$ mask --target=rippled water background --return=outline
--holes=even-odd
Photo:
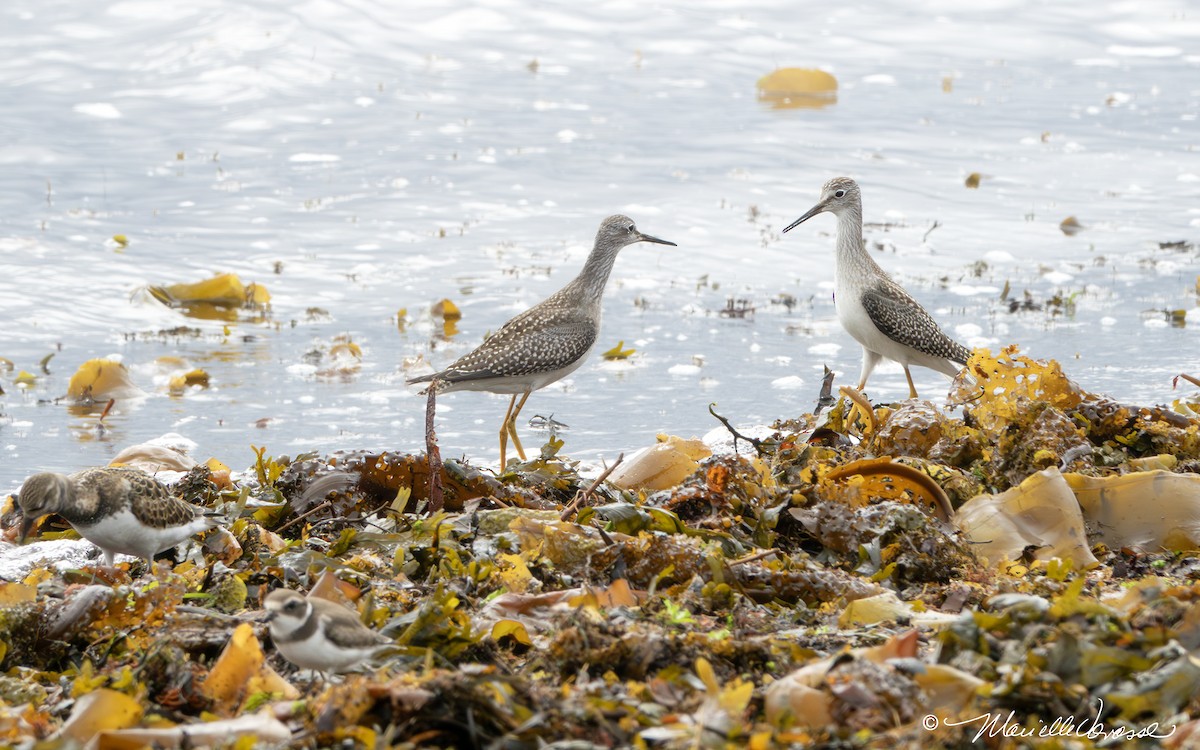
[[[1200,365],[1196,238],[1200,229],[1200,13],[1191,2],[941,2],[921,10],[789,1],[638,3],[292,2],[8,0],[0,12],[0,354],[17,368],[0,375],[0,491],[13,490],[28,472],[99,465],[127,445],[175,431],[238,470],[252,464],[251,443],[276,454],[358,448],[420,451],[424,400],[404,387],[404,375],[446,365],[511,316],[568,282],[581,265],[602,217],[620,211],[679,248],[641,244],[624,249],[609,284],[600,349],[624,342],[638,351],[626,364],[592,359],[569,379],[534,395],[525,412],[566,422],[567,454],[595,462],[653,441],[656,431],[697,435],[716,427],[707,404],[745,425],[811,410],[825,363],[853,383],[861,350],[837,325],[831,299],[833,218],[823,215],[783,237],[778,231],[813,204],[824,179],[843,173],[861,182],[875,256],[962,341],[994,349],[1014,341],[1032,356],[1057,358],[1082,386],[1131,402],[1169,402],[1172,376]],[[229,323],[192,319],[139,293],[145,285],[198,281],[220,271],[266,285],[273,296],[269,317]],[[439,400],[439,431],[444,454],[494,462],[505,397],[461,392]],[[98,431],[97,413],[53,402],[82,361],[111,354],[125,361],[147,399],[119,403]],[[779,110],[756,99],[756,79],[782,66],[821,67],[840,81],[835,105]],[[211,388],[171,397],[157,357],[178,355],[211,374]],[[348,335],[365,353],[357,373],[322,375],[329,362],[315,357]],[[443,342],[428,307],[445,296],[464,310],[458,334]],[[905,396],[903,373],[893,365],[875,372],[869,390],[876,399]],[[1014,312],[998,298],[1007,283],[1012,298],[1044,303],[1059,294],[1072,305]],[[940,398],[947,382],[934,372],[917,372],[922,394]],[[730,300],[755,308],[746,318],[719,315]],[[1070,215],[1087,228],[1072,237],[1058,227]],[[13,383],[19,369],[38,375],[31,390]],[[1166,310],[1189,310],[1184,326],[1169,324]],[[179,325],[200,329],[199,335],[157,336]],[[983,175],[978,190],[963,187],[971,172]],[[523,428],[529,447],[544,438]]]

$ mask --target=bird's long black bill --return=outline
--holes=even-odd
[[[18,543],[23,544],[28,537],[33,528],[36,523],[37,519],[33,518],[23,517],[20,524],[18,538]]]
[[[665,240],[649,235],[643,233],[639,233],[641,242],[642,241],[672,246],[677,246],[676,243]]]
[[[818,204],[792,223],[783,229],[782,232],[786,233],[800,224],[811,218],[824,210],[824,204]]]

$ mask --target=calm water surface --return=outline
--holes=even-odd
[[[256,444],[276,455],[342,449],[421,450],[424,400],[404,387],[404,376],[447,365],[508,318],[565,284],[581,266],[602,217],[620,211],[679,248],[635,244],[623,251],[609,283],[600,351],[623,341],[638,352],[626,363],[606,363],[596,354],[573,376],[533,396],[525,412],[568,423],[566,452],[593,463],[653,441],[655,433],[702,434],[716,426],[707,405],[746,425],[811,410],[825,363],[853,383],[861,350],[835,322],[831,216],[820,216],[783,237],[779,230],[812,205],[824,180],[846,173],[863,187],[869,241],[877,258],[965,344],[995,348],[1014,342],[1034,356],[1058,359],[1083,387],[1132,402],[1169,402],[1173,374],[1200,370],[1196,240],[1200,230],[1200,13],[1189,1],[932,3],[921,11],[809,2],[568,3],[306,2],[8,0],[0,10],[0,355],[16,366],[0,376],[0,492],[12,490],[33,470],[72,470],[106,462],[121,448],[174,431],[196,443],[194,455],[246,468]],[[265,285],[272,294],[270,313],[233,322],[195,319],[153,301],[144,286],[201,280],[220,271]],[[461,392],[439,400],[442,451],[493,462],[505,397]],[[98,411],[55,403],[81,362],[108,355],[126,362],[146,398],[120,401],[97,430]],[[820,108],[777,109],[757,99],[755,80],[781,66],[820,67],[839,79],[836,103]],[[171,397],[167,355],[209,372],[211,387]],[[362,347],[361,368],[340,373],[327,355],[340,336]],[[428,308],[444,297],[461,306],[459,333],[446,339]],[[871,378],[875,398],[904,397],[903,371],[887,365]],[[1013,313],[1000,298],[1004,286],[1042,307]],[[946,380],[919,370],[918,389],[940,399]],[[1086,228],[1070,237],[1058,225],[1070,215]],[[1187,310],[1186,325],[1170,325],[1166,310]],[[37,376],[31,389],[15,384],[22,369]],[[753,314],[722,316],[730,300]],[[983,176],[978,190],[963,187],[971,172]],[[529,447],[544,438],[523,428]]]

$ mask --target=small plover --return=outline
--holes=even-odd
[[[45,472],[30,476],[20,489],[17,500],[22,512],[20,540],[24,541],[38,519],[47,514],[56,513],[66,519],[79,534],[102,550],[107,567],[112,568],[115,554],[119,553],[137,556],[152,564],[154,555],[179,544],[191,536],[217,526],[217,517],[173,495],[167,487],[140,470],[123,467],[104,467],[84,470],[71,475]]]
[[[395,644],[388,638],[364,625],[356,613],[334,602],[317,597],[307,597],[291,589],[276,589],[267,596],[264,603],[271,636],[276,648],[284,658],[303,669],[337,673],[350,671]]]

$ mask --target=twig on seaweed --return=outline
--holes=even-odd
[[[437,443],[434,422],[436,407],[436,392],[440,382],[435,379],[428,389],[425,432],[427,462],[429,473],[428,502],[428,509],[430,514],[440,513],[444,505],[442,479],[442,461]]]
[[[274,530],[275,534],[280,534],[287,529],[319,511],[330,507],[331,501],[326,500],[304,513],[298,516],[282,526]]]
[[[819,415],[825,409],[833,406],[836,400],[832,394],[832,387],[835,376],[834,372],[824,364],[824,373],[821,387],[818,397],[814,416]]]
[[[388,529],[374,522],[361,517],[352,519],[338,517],[325,519],[313,525],[310,531],[314,531],[324,525],[353,520],[354,524],[371,526],[383,533],[392,533],[394,529]]]
[[[577,510],[579,505],[585,500],[590,500],[593,492],[597,489],[602,482],[605,481],[615,468],[623,461],[624,453],[622,452],[618,456],[614,463],[606,468],[586,489],[577,492],[570,504],[564,508],[559,519],[566,521]]]
[[[778,554],[778,549],[770,548],[748,556],[727,562],[727,565],[730,567],[755,561]]]
[[[936,229],[941,226],[939,222],[935,220],[931,227],[927,230],[923,236],[922,241],[923,243],[927,241],[929,234]]]
[[[737,443],[738,439],[743,440],[752,445],[757,453],[762,453],[762,449],[763,441],[743,435],[733,428],[728,419],[716,413],[714,409],[716,402],[711,402],[708,408],[709,413],[720,422],[730,432],[734,439],[734,446],[735,455],[737,452]]]

